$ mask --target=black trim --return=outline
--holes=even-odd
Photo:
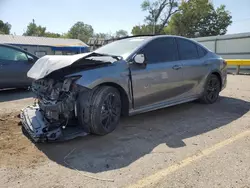
[[[182,60],[181,59],[179,48],[179,43],[178,45],[177,39],[178,38],[174,37],[175,42],[177,46],[177,51],[178,57],[178,61]]]

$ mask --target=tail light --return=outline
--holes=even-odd
[[[226,67],[227,67],[227,63],[224,59],[222,62],[222,69]]]

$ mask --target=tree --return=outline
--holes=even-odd
[[[95,33],[93,37],[96,38],[104,39],[108,39],[112,38],[112,35],[108,33],[96,33],[96,35]]]
[[[134,26],[132,30],[132,34],[135,35],[147,35],[152,34],[153,28],[155,26],[151,25],[147,25],[143,24],[145,25]]]
[[[134,26],[132,30],[132,34],[135,35],[151,35],[153,34],[152,30],[153,31],[155,27],[156,30],[160,30],[158,29],[162,26],[158,25],[147,25],[143,24],[145,25]],[[164,31],[162,31],[157,34],[164,34]]]
[[[227,33],[227,28],[232,22],[231,20],[232,18],[229,11],[225,10],[225,5],[222,5],[216,9],[214,7],[208,0],[191,0],[182,3],[179,8],[181,10],[171,18],[168,28],[166,30],[172,34],[179,35],[187,37],[192,37],[201,36],[199,37],[208,36],[223,35]]]
[[[85,24],[82,22],[78,22],[72,26],[68,32],[68,37],[71,38],[78,39],[82,40],[82,41],[87,43],[89,39],[90,38],[94,36],[94,30],[91,25]]]
[[[152,28],[152,32],[150,33],[157,34],[162,33],[164,28],[168,23],[171,16],[178,12],[178,0],[157,0],[151,3],[149,0],[144,0],[144,1],[141,5],[142,10],[148,12],[148,14],[145,19],[145,22],[149,25],[153,26]]]
[[[22,34],[25,36],[45,36],[46,31],[46,27],[43,27],[39,25],[40,26],[37,26],[34,19],[33,18],[32,22],[29,23],[25,32],[25,33]]]
[[[8,22],[4,23],[1,19],[0,22],[0,34],[10,34],[11,26]]]
[[[46,32],[45,35],[45,37],[57,38],[61,38],[63,36],[61,34],[50,32]]]
[[[115,38],[119,38],[128,36],[128,32],[125,30],[121,30],[123,29],[116,31],[115,36]]]
[[[46,37],[57,38],[61,37],[61,35],[57,33],[50,32],[46,32],[46,27],[41,27],[43,26],[39,25],[36,24],[34,19],[33,18],[32,22],[29,23],[25,32],[23,35],[26,36],[33,36]]]

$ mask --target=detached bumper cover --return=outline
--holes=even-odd
[[[49,141],[49,140],[54,141],[60,139],[62,136],[62,132],[61,128],[57,128],[51,131],[45,132],[44,130],[48,127],[47,124],[44,119],[43,116],[40,111],[38,106],[30,106],[22,110],[20,115],[23,127],[28,133],[32,139],[36,142],[40,142]]]
[[[20,117],[22,122],[23,127],[32,139],[36,142],[41,142],[52,141],[50,142],[59,141],[63,141],[73,139],[77,137],[84,136],[88,135],[81,127],[77,126],[70,127],[70,126],[65,129],[63,129],[60,127],[54,129],[49,131],[46,131],[49,126],[49,122],[46,121],[43,115],[40,111],[40,110],[39,106],[29,106],[21,111]]]

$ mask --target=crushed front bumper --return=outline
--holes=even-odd
[[[42,114],[39,109],[39,106],[30,106],[22,110],[20,115],[23,127],[27,132],[32,139],[36,142],[40,142],[51,141],[59,140],[62,136],[62,132],[61,128],[57,128],[53,130],[49,131],[45,131],[48,122],[46,122]]]
[[[40,109],[38,105],[34,106],[30,106],[22,110],[20,116],[23,128],[28,134],[35,142],[47,142],[52,141],[50,142],[59,141],[63,141],[72,139],[80,136],[84,136],[88,135],[82,128],[78,126],[68,127],[65,130],[61,127],[54,128],[53,130],[46,131],[49,126],[49,122],[46,121],[43,115],[40,111]]]

